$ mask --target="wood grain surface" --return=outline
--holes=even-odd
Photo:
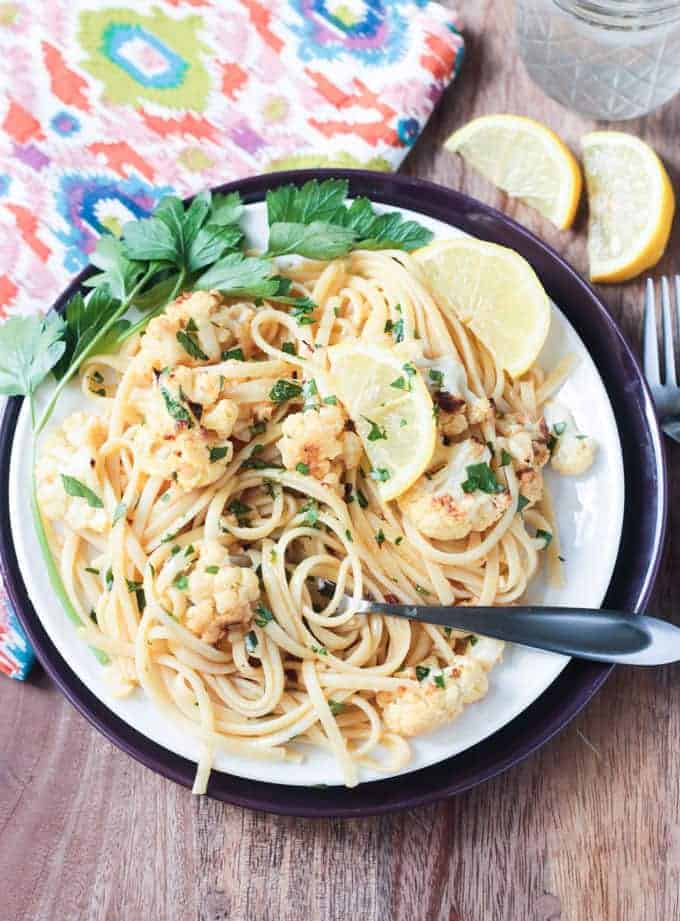
[[[518,767],[467,794],[435,806],[385,818],[347,821],[306,821],[266,816],[198,798],[147,770],[110,745],[76,713],[39,669],[27,684],[0,679],[0,920],[5,921],[278,921],[369,921],[431,921],[674,921],[680,917],[680,742],[680,668],[617,671],[590,706],[558,737]],[[498,110],[533,115],[559,131],[573,148],[593,124],[551,102],[528,80],[512,45],[512,4],[501,0],[461,0],[468,46],[464,70],[407,160],[405,171],[467,192],[508,212],[543,237],[585,272],[585,217],[581,213],[573,233],[561,233],[524,207],[508,201],[441,148],[449,132],[473,116]],[[680,447],[668,444],[672,495],[667,558],[651,608],[680,623],[677,583],[680,527]],[[625,126],[653,144],[665,160],[680,192],[680,97],[659,112]],[[642,293],[640,282],[600,290],[631,343],[638,347]],[[680,220],[676,220],[674,239],[658,272],[680,271]]]

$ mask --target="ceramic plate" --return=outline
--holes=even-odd
[[[596,463],[587,475],[577,479],[550,477],[566,560],[566,585],[558,590],[538,581],[532,586],[531,601],[598,607],[607,592],[617,560],[624,515],[624,459],[607,376],[599,373],[593,358],[593,344],[578,325],[585,304],[591,301],[588,319],[616,338],[616,329],[585,284],[538,241],[509,220],[464,197],[435,187],[412,180],[348,172],[354,194],[364,194],[389,207],[397,207],[427,224],[439,237],[462,231],[510,245],[532,261],[553,300],[553,323],[539,363],[551,368],[564,354],[576,354],[579,363],[560,393],[559,400],[570,407],[582,429],[598,438],[599,450]],[[111,697],[102,679],[100,666],[76,635],[75,629],[55,602],[45,573],[34,564],[40,553],[30,522],[29,486],[25,462],[30,436],[25,412],[20,413],[16,430],[5,434],[13,439],[8,493],[12,535],[20,572],[9,566],[16,582],[24,581],[32,605],[18,604],[30,630],[39,625],[52,659],[89,690],[86,703],[81,693],[74,694],[81,708],[120,743],[111,726],[125,726],[129,735],[152,746],[162,766],[195,760],[195,744],[163,722],[141,693],[123,701]],[[512,646],[502,664],[492,671],[489,695],[468,709],[459,720],[413,742],[413,759],[406,772],[419,771],[415,779],[428,772],[421,769],[443,762],[455,766],[462,756],[525,711],[555,680],[569,661],[563,657]],[[239,777],[275,784],[306,786],[339,784],[339,773],[330,756],[307,748],[304,764],[294,766],[220,755],[211,790]],[[657,433],[646,406],[637,408],[637,423],[645,423],[654,451],[656,521],[651,534],[658,543],[663,519],[664,489]],[[528,250],[527,241],[537,248],[547,267],[579,284],[583,292],[577,310],[569,291],[563,298]],[[236,185],[248,200],[261,199],[266,188],[284,181],[304,181],[311,173],[263,177]],[[264,231],[264,205],[254,202],[248,210],[247,227],[251,239],[258,240]],[[380,796],[379,789],[399,782],[367,771],[360,778]],[[75,386],[60,408],[65,415],[81,404]],[[656,552],[647,555],[647,575],[656,565]],[[642,397],[647,398],[635,367],[634,382]],[[300,797],[318,798],[317,790],[300,792]],[[344,800],[351,792],[338,789],[334,791]],[[38,655],[44,644],[37,641]],[[96,700],[96,718],[91,701]]]

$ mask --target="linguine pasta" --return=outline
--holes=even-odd
[[[298,306],[266,300],[257,303],[205,292],[182,295],[117,354],[90,357],[80,369],[82,388],[91,408],[68,418],[42,441],[36,473],[39,506],[64,585],[82,622],[81,637],[108,658],[104,667],[113,694],[147,694],[161,715],[196,739],[200,754],[194,792],[204,792],[216,751],[267,759],[299,760],[310,747],[331,750],[349,787],[357,783],[361,767],[397,772],[410,761],[409,738],[453,719],[487,691],[489,670],[501,659],[502,642],[402,619],[353,613],[352,602],[362,598],[438,604],[509,605],[521,599],[546,554],[553,578],[559,579],[559,539],[541,468],[551,460],[560,472],[576,472],[570,452],[593,453],[591,440],[571,434],[566,410],[548,426],[545,405],[569,371],[566,364],[547,375],[537,366],[513,382],[431,288],[420,264],[404,251],[357,251],[333,262],[300,261],[284,269]],[[388,440],[380,424],[352,414],[352,395],[371,387],[372,365],[354,381],[333,378],[332,347],[355,341],[396,355],[406,370],[394,389],[409,392],[409,378],[416,374],[426,383],[436,424],[436,447],[413,486],[387,503],[365,452],[372,436]]]

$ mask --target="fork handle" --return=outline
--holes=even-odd
[[[680,660],[680,629],[667,622],[655,618],[609,610],[537,606],[509,607],[454,607],[363,602],[362,610],[436,624],[576,657],[623,664],[652,665]]]

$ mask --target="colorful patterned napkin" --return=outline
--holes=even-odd
[[[163,195],[175,191],[183,195],[239,177],[279,169],[331,165],[386,170],[397,169],[462,60],[463,43],[455,14],[433,2],[410,0],[157,0],[153,5],[121,0],[21,0],[0,3],[0,317],[45,310],[73,275],[87,264],[97,236],[149,211]],[[32,655],[0,584],[0,671],[22,679],[30,668]]]

